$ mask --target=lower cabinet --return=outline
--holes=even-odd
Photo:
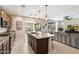
[[[9,54],[10,52],[10,39],[8,37],[2,44],[3,55],[4,54]]]
[[[1,40],[0,47],[0,54],[10,54],[11,52],[11,50],[15,40],[15,31],[12,31],[10,35],[5,37],[6,36],[3,36],[4,40],[2,42]]]
[[[11,52],[12,47],[14,42],[14,37],[13,36],[9,36],[7,37],[6,37],[4,41],[0,44],[0,54],[10,54]]]
[[[71,40],[72,38],[71,42],[71,46],[78,48],[79,48],[79,35],[77,34],[78,35],[72,34],[71,35]]]
[[[54,40],[58,41],[58,32],[53,33],[55,34],[55,36]]]
[[[10,47],[9,43],[10,45],[9,41],[7,41],[6,46],[6,50],[7,52],[5,53],[9,54],[10,52]]]
[[[75,40],[73,39],[76,39],[74,36],[70,38],[72,39],[71,42],[71,46],[75,47]]]
[[[63,34],[62,39],[62,43],[64,43],[65,45],[66,41],[66,36],[67,35]]]
[[[2,44],[0,46],[0,54],[2,54],[3,53]]]
[[[79,48],[79,34],[73,33],[62,33],[56,32],[55,35],[55,40],[57,41],[65,44],[76,48]]]

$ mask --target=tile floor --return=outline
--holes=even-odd
[[[12,49],[12,53],[10,54],[34,54],[33,50],[31,48],[28,43],[28,40],[23,38],[24,37],[18,36],[20,37],[17,36],[16,40]],[[50,49],[49,54],[78,54],[79,53],[79,49],[74,48],[66,45],[58,42],[56,41],[52,41],[53,45],[51,48],[51,51]],[[26,37],[27,37],[27,36],[26,35]]]

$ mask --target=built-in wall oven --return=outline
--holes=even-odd
[[[4,20],[4,18],[0,17],[0,27],[7,27],[7,21]]]

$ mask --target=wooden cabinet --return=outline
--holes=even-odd
[[[79,34],[73,33],[61,33],[63,34],[59,33],[56,33],[55,36],[56,41],[60,42],[73,47],[78,48],[79,48]],[[62,36],[61,37],[61,35],[62,35]]]
[[[0,10],[0,17],[2,17],[4,21],[8,22],[7,23],[7,27],[12,27],[12,20],[11,16],[4,11],[2,10]]]
[[[6,39],[3,43],[2,46],[3,44],[3,54],[9,54],[10,53],[10,49],[8,48],[10,48],[10,44],[9,40],[11,39],[7,38]]]
[[[0,42],[0,54],[7,54],[11,53],[11,51],[15,38],[13,36],[15,35],[10,35],[5,38],[4,39],[2,42],[1,44]]]
[[[12,32],[11,30],[11,35],[10,40],[11,38],[11,46],[15,45],[14,44],[15,39],[16,37],[14,29]]]
[[[6,49],[8,48],[6,48],[7,44],[6,46],[7,41],[6,40],[3,44],[3,54],[6,54],[7,53]]]
[[[2,47],[2,43],[0,46],[0,54],[4,53],[3,52]]]
[[[72,38],[71,42],[71,46],[78,48],[79,48],[79,34],[71,34],[71,40]]]
[[[6,50],[7,52],[5,53],[9,54],[10,52],[10,45],[8,44],[10,44],[9,40],[11,39],[9,39],[6,44]]]

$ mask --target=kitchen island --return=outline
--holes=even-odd
[[[51,37],[55,36],[48,33],[44,33],[40,32],[39,33],[35,32],[36,33],[31,32],[29,33],[28,34],[28,41],[33,50],[36,54],[44,54],[48,53],[48,47],[49,49],[48,45],[49,47],[49,41],[50,39],[48,38],[53,38]]]

